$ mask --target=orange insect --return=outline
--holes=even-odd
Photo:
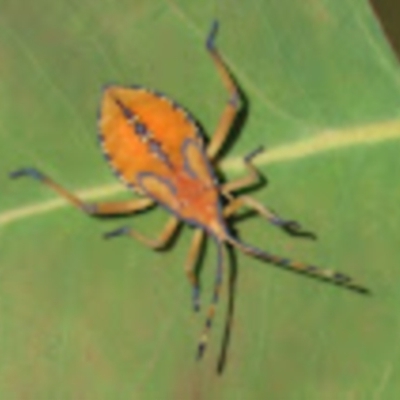
[[[26,168],[13,172],[12,177],[30,176],[39,180],[57,192],[75,206],[92,216],[133,213],[157,204],[164,208],[172,215],[158,238],[150,239],[130,228],[124,227],[106,234],[107,238],[128,234],[154,249],[163,247],[170,239],[182,221],[187,223],[196,229],[185,268],[193,289],[193,301],[195,310],[199,310],[199,284],[194,268],[205,235],[211,236],[217,245],[218,259],[212,302],[209,308],[204,329],[198,345],[198,359],[203,355],[219,297],[225,263],[223,244],[229,244],[246,253],[277,265],[303,272],[354,288],[350,278],[340,273],[321,269],[274,255],[245,244],[232,236],[225,221],[244,205],[254,210],[273,224],[293,234],[301,234],[300,227],[296,222],[284,220],[249,196],[235,196],[234,192],[252,184],[257,180],[258,174],[251,161],[260,150],[256,150],[243,159],[249,176],[226,183],[218,182],[212,168],[240,107],[240,95],[237,87],[214,44],[217,26],[215,21],[206,42],[206,46],[228,92],[229,97],[214,135],[206,147],[195,122],[184,109],[164,95],[141,87],[108,86],[104,91],[100,109],[99,138],[105,157],[118,177],[142,197],[130,201],[87,204],[35,169]]]

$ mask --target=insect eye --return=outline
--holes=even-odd
[[[209,165],[208,161],[204,152],[200,146],[197,142],[191,139],[184,140],[182,147],[182,152],[184,160],[184,168],[188,174],[194,178],[198,179],[208,186],[213,184],[213,179],[211,169]]]
[[[169,208],[174,209],[179,209],[179,203],[176,197],[176,189],[171,182],[163,178],[159,177],[152,173],[141,173],[138,177],[138,181],[139,185],[146,194],[153,199],[160,203],[165,205]]]

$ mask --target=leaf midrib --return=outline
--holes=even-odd
[[[352,146],[375,145],[391,140],[400,140],[400,119],[394,119],[357,127],[347,128],[336,130],[326,130],[308,139],[276,147],[259,156],[255,162],[259,167],[276,163],[281,163],[299,160],[334,150],[345,149]],[[68,203],[59,197],[54,199],[38,203],[30,204],[13,209],[7,210],[0,214],[0,227],[32,216],[49,212],[65,207]],[[78,190],[77,195],[81,198],[87,200],[106,197],[116,194],[126,189],[122,184],[113,184]],[[237,173],[244,170],[243,158],[239,157],[233,157],[221,162],[221,169]]]

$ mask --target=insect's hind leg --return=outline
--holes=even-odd
[[[10,173],[10,177],[14,179],[22,177],[31,177],[47,186],[57,193],[72,205],[91,216],[121,215],[128,214],[143,210],[154,205],[154,200],[147,198],[142,198],[116,202],[87,203],[69,191],[38,170],[33,168],[24,168]]]
[[[172,216],[167,222],[164,228],[161,232],[158,237],[154,238],[150,238],[144,235],[129,227],[122,227],[110,232],[105,233],[104,236],[107,239],[125,235],[130,236],[139,241],[145,245],[155,250],[163,249],[170,241],[177,230],[179,226],[180,222],[175,216]]]
[[[201,248],[205,238],[205,232],[201,229],[197,229],[194,234],[187,258],[185,264],[185,271],[187,275],[188,279],[192,286],[192,290],[193,308],[196,312],[200,310],[200,288],[198,278],[195,271],[196,267],[199,257]]]
[[[245,253],[258,258],[275,265],[281,267],[301,273],[304,273],[346,288],[363,294],[368,294],[369,290],[364,287],[354,283],[352,278],[340,272],[335,271],[318,267],[275,255],[247,245],[232,237],[228,237],[227,241],[234,246],[238,248]],[[234,214],[241,206],[241,203],[234,200],[239,200],[242,198],[237,198],[226,205],[223,211],[223,215],[227,218]]]
[[[207,154],[211,159],[215,159],[218,153],[224,144],[230,130],[240,108],[240,95],[239,90],[236,84],[218,51],[215,45],[215,39],[218,28],[218,22],[214,21],[207,39],[206,44],[207,49],[219,73],[223,83],[229,94],[229,98],[225,107],[222,113],[216,129],[207,148]]]

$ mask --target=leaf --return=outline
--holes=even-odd
[[[399,258],[398,254],[400,193],[397,177],[400,129],[400,74],[398,64],[366,0],[251,1],[189,2],[182,1],[56,2],[38,0],[21,7],[18,2],[4,2],[0,15],[1,193],[0,201],[1,267],[0,292],[0,398],[67,399],[140,399],[215,398],[290,399],[395,398],[400,389],[397,378],[399,366]],[[122,195],[123,187],[115,182],[96,145],[96,113],[103,84],[142,84],[165,92],[191,110],[211,136],[227,96],[203,45],[210,23],[216,16],[221,22],[217,44],[249,101],[248,115],[242,130],[233,132],[222,168],[229,178],[245,174],[241,157],[263,144],[268,152],[256,159],[269,184],[253,195],[288,219],[294,219],[319,235],[315,242],[285,236],[259,218],[246,219],[236,224],[243,240],[275,253],[344,272],[372,290],[373,296],[368,297],[281,270],[237,254],[238,276],[234,318],[224,375],[218,379],[215,370],[220,351],[227,303],[225,289],[205,360],[195,363],[195,350],[210,297],[216,258],[213,243],[207,248],[202,273],[202,314],[192,315],[189,288],[183,268],[191,234],[185,229],[172,251],[158,254],[126,238],[104,242],[102,234],[128,221],[94,221],[67,206],[50,191],[31,180],[10,181],[5,174],[24,165],[37,167],[65,186],[90,198]],[[137,229],[154,236],[167,218],[162,211],[150,211],[127,222]]]

